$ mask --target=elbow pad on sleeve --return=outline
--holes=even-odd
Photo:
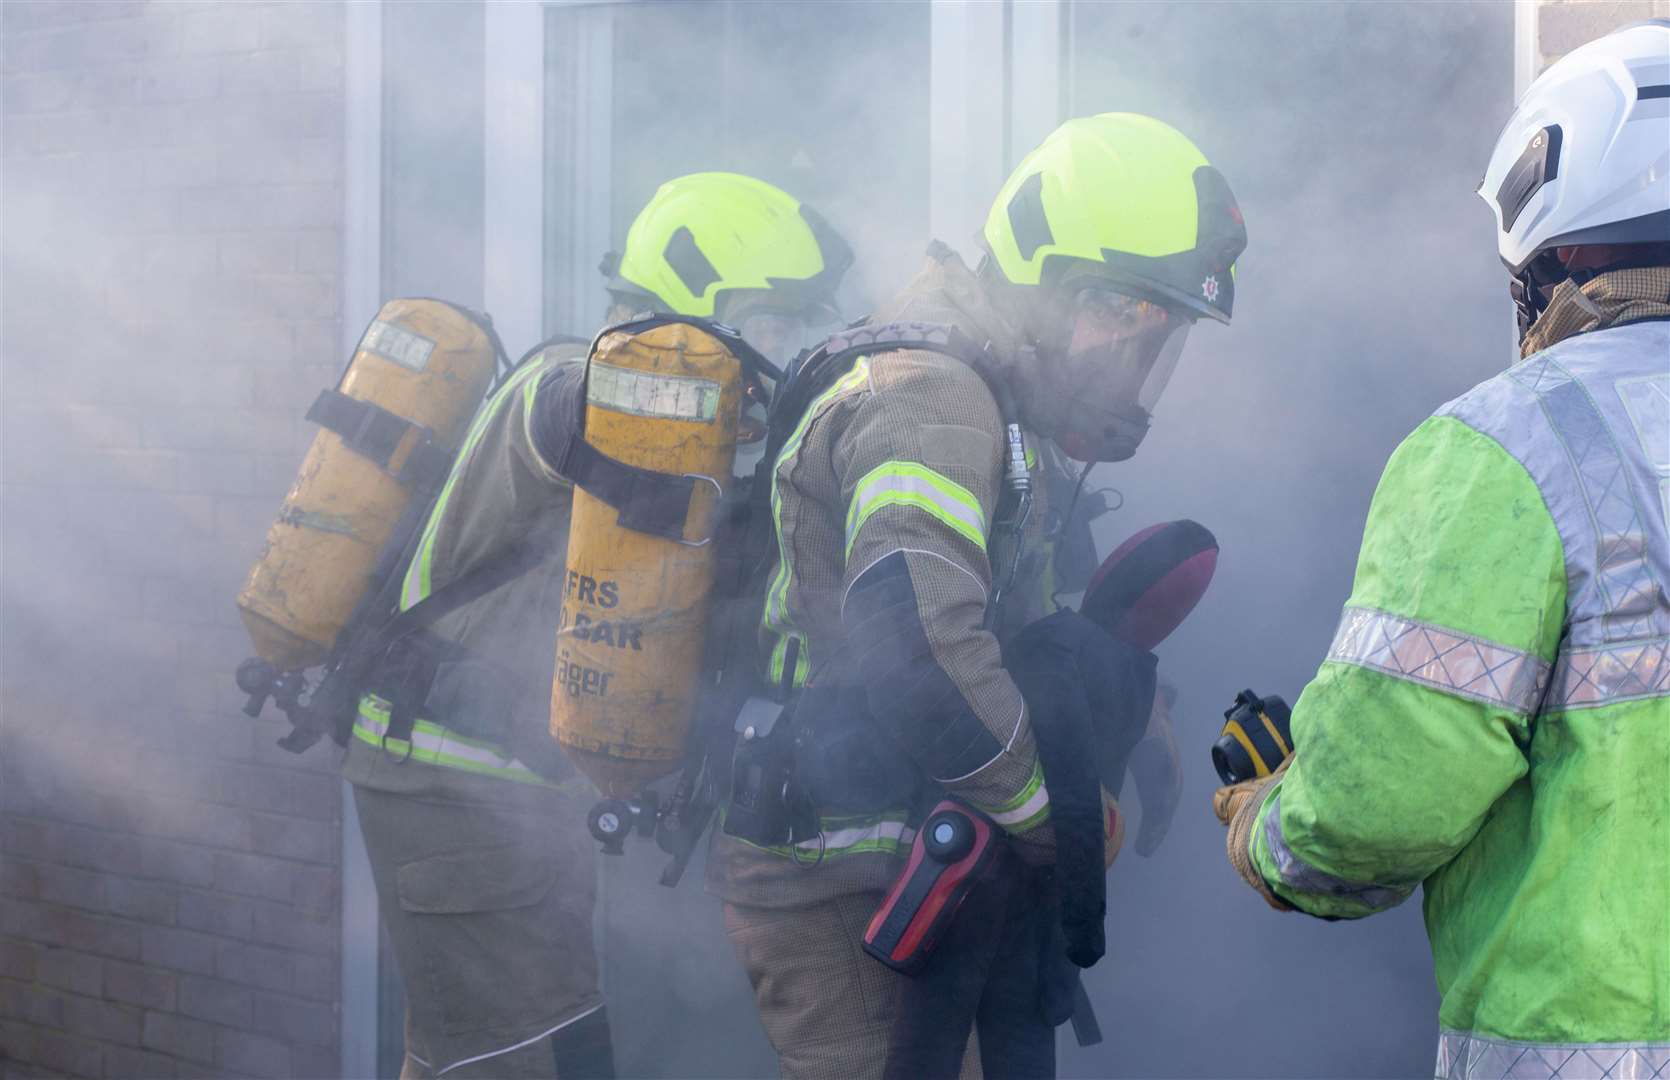
[[[569,440],[582,432],[584,402],[585,368],[584,364],[564,363],[540,378],[528,420],[530,438],[536,451],[548,463],[562,462]]]
[[[864,686],[871,715],[882,729],[892,734],[931,778],[942,781],[962,777],[975,772],[1000,754],[1003,748],[966,701],[959,687],[937,662],[919,612],[916,594],[903,552],[893,552],[865,571],[851,588],[842,614],[847,641],[854,660],[853,677]]]

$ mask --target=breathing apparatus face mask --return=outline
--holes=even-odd
[[[1066,309],[1066,337],[1050,364],[1057,413],[1053,434],[1061,449],[1080,461],[1122,461],[1133,456],[1149,428],[1154,407],[1174,373],[1192,321],[1160,305],[1117,291],[1103,282],[1073,291]]]

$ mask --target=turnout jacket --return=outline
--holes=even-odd
[[[716,831],[709,887],[735,903],[790,907],[890,884],[913,838],[909,784],[889,786],[876,778],[897,769],[957,795],[989,814],[1024,845],[1046,851],[1052,844],[1049,797],[1020,692],[1002,665],[998,637],[984,626],[996,562],[1006,570],[1009,558],[990,549],[1003,481],[1004,427],[990,389],[969,365],[935,352],[900,348],[861,357],[803,413],[770,474],[776,552],[759,625],[766,681],[802,687],[797,725],[852,724],[852,737],[797,765],[820,813],[821,834],[790,846],[762,849]],[[974,277],[958,257],[936,255],[897,301],[871,318],[873,326],[903,320],[949,323],[996,350],[1019,348],[1017,339],[985,305]],[[1034,617],[1042,612],[1050,568],[1036,524],[1048,518],[1045,477],[1036,477],[1031,551],[1010,591]],[[819,781],[818,772],[833,767],[848,785],[878,783],[868,805],[843,805],[849,792]]]
[[[459,660],[441,665],[409,742],[384,739],[389,723],[389,702],[371,693],[362,698],[344,763],[344,777],[364,787],[408,794],[494,802],[540,800],[574,773],[548,729],[548,701],[564,575],[572,487],[541,451],[540,426],[552,414],[554,397],[577,395],[587,350],[584,344],[558,344],[520,366],[481,406],[467,431],[450,474],[437,497],[402,580],[399,605],[405,611],[451,581],[520,544],[537,544],[541,555],[530,571],[436,619],[427,631],[463,650]]]
[[[1355,918],[1397,905],[1421,885],[1442,1005],[1439,1077],[1670,1076],[1670,354],[1670,270],[1634,270],[1563,286],[1530,339],[1543,350],[1439,409],[1397,449],[1385,469],[1368,516],[1353,590],[1326,660],[1295,706],[1292,727],[1297,754],[1284,777],[1267,789],[1249,844],[1252,862],[1271,890],[1306,913]]]

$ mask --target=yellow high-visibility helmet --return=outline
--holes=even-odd
[[[988,216],[981,238],[998,274],[1012,285],[1049,287],[1068,275],[1102,278],[1193,317],[1229,322],[1234,299],[1234,262],[1247,245],[1244,221],[1226,180],[1187,137],[1161,121],[1137,114],[1110,113],[1066,121],[1025,157],[1002,188]]]
[[[610,291],[630,297],[646,297],[670,313],[720,319],[745,296],[751,306],[786,311],[833,307],[834,289],[853,260],[849,246],[819,214],[777,187],[746,175],[705,171],[665,182],[631,224],[622,253],[605,258],[604,272],[611,276]]]

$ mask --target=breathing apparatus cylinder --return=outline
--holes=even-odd
[[[710,541],[731,476],[743,382],[741,362],[720,341],[697,326],[674,321],[637,332],[605,332],[588,358],[583,438],[591,449],[629,467],[694,481],[694,493],[680,540],[635,530],[620,523],[626,513],[578,485],[574,494],[550,713],[551,733],[605,796],[625,798],[684,764],[702,673],[709,604],[718,555]]]
[[[436,300],[400,299],[387,302],[367,329],[337,387],[320,394],[307,418],[321,425],[236,603],[258,657],[280,673],[323,663],[372,581],[372,570],[416,490],[430,489],[441,478],[494,374],[497,353],[484,323],[458,307]]]

